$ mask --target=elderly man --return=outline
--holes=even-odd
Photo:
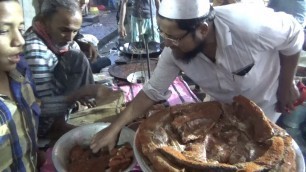
[[[25,44],[24,55],[31,69],[36,86],[38,98],[52,100],[53,106],[41,113],[45,116],[50,113],[54,115],[53,117],[41,117],[39,125],[39,136],[44,138],[52,126],[58,129],[69,130],[72,126],[66,125],[64,115],[67,113],[71,103],[66,103],[65,95],[71,95],[75,101],[76,100],[88,97],[95,97],[95,93],[88,89],[77,91],[80,87],[95,83],[93,82],[93,77],[87,57],[81,52],[78,44],[73,40],[80,28],[82,23],[82,13],[77,1],[73,0],[44,0],[42,4],[40,13],[35,17],[32,28],[29,29],[25,34]],[[77,97],[72,93],[78,93],[82,95]],[[93,104],[89,101],[84,101],[90,106]]]
[[[99,132],[92,141],[91,147],[94,153],[107,144],[111,149],[114,145],[116,136],[122,127],[145,112],[157,101],[165,99],[170,95],[168,87],[181,70],[215,100],[230,103],[234,96],[242,95],[250,99],[262,108],[268,118],[274,123],[280,115],[276,110],[282,112],[293,109],[293,105],[299,95],[294,86],[293,79],[299,55],[304,39],[302,27],[292,16],[284,13],[276,13],[272,10],[264,6],[258,6],[254,8],[253,4],[239,3],[211,8],[209,0],[163,0],[160,5],[157,20],[159,26],[160,34],[165,39],[165,46],[153,75],[149,81],[145,84],[143,89],[122,113],[118,119],[107,128]]]

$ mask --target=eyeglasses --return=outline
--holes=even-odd
[[[171,41],[172,44],[176,46],[178,46],[181,40],[185,38],[190,32],[191,31],[187,31],[184,35],[179,38],[171,38],[165,33],[158,28],[157,30],[162,38],[166,39],[170,41]]]

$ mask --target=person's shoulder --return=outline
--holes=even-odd
[[[36,40],[41,40],[38,36],[33,30],[34,29],[29,28],[24,34],[23,36],[24,36],[25,41]]]
[[[38,62],[42,64],[49,63],[47,62],[51,59],[53,59],[53,61],[56,61],[57,57],[51,50],[49,50],[47,46],[41,43],[36,43],[38,44],[25,44],[23,54],[24,58],[29,62],[34,60],[36,64]]]
[[[249,11],[249,13],[252,13],[257,10],[261,11],[266,9],[267,8],[264,4],[258,3],[244,2],[240,2],[242,3],[237,3],[225,5],[219,6],[214,6],[214,11],[215,9],[216,14],[223,13],[227,14],[228,15],[232,13],[235,14],[235,13],[239,13],[247,11]],[[231,13],[228,13],[229,12]]]
[[[23,36],[25,40],[25,45],[33,45],[42,46],[46,47],[46,46],[43,40],[32,30],[28,31],[23,35]]]
[[[173,56],[172,49],[168,47],[165,47],[161,53],[159,58],[161,59],[174,60],[175,60],[175,57]]]
[[[46,45],[41,38],[39,38],[35,32],[27,32],[26,34],[25,32],[24,39],[25,37],[25,42],[24,49],[25,53],[30,52],[35,52],[39,51],[41,53],[45,53],[48,49]]]
[[[249,24],[251,25],[257,22],[265,20],[270,20],[270,18],[273,18],[273,10],[261,4],[247,3],[235,3],[237,4],[232,4],[221,6],[214,7],[216,16],[215,20],[220,21],[224,23],[229,24],[229,23],[234,25],[237,24],[239,25],[244,24]]]

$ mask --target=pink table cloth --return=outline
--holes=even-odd
[[[170,97],[167,101],[170,106],[185,103],[199,102],[199,100],[195,94],[191,91],[188,85],[182,78],[183,77],[177,77],[170,86],[169,89],[172,93]],[[127,85],[118,86],[114,86],[113,90],[114,89],[117,90],[119,89],[123,91],[125,96],[125,102],[128,102],[132,100],[138,93],[142,88],[143,86],[143,84],[125,84]]]

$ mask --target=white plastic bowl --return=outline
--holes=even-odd
[[[107,127],[111,123],[93,123],[95,124],[90,124],[78,127],[64,134],[56,143],[53,149],[52,154],[52,160],[55,167],[58,172],[67,172],[67,168],[69,157],[70,150],[76,145],[85,146],[89,145],[93,136],[98,132],[103,129]],[[126,142],[129,142],[132,147],[135,133],[134,131],[126,127],[122,129],[122,130],[119,137],[118,144],[120,145]],[[124,171],[130,171],[136,164],[136,160],[134,156],[132,164]]]

